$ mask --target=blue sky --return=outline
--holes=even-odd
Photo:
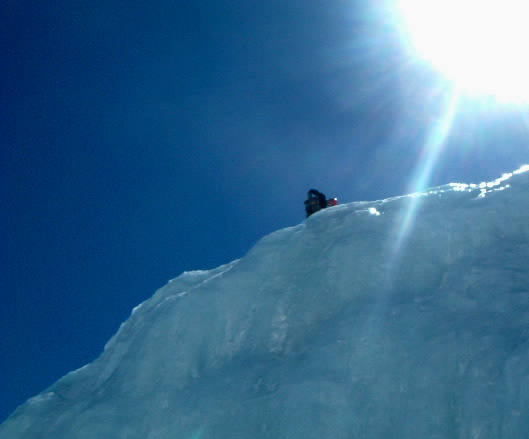
[[[345,202],[383,198],[412,191],[431,136],[446,110],[450,86],[427,65],[413,58],[402,43],[387,6],[367,6],[373,2],[304,0],[171,2],[45,2],[10,0],[4,3],[0,33],[5,53],[2,67],[1,160],[1,271],[0,420],[8,416],[16,407],[68,372],[94,360],[134,307],[181,271],[212,268],[244,255],[261,236],[304,220],[303,199],[311,186]],[[475,182],[496,177],[529,162],[526,121],[520,108],[483,99],[462,97],[426,184],[436,185],[454,181]]]

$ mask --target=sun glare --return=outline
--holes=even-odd
[[[458,88],[470,93],[491,95],[501,100],[529,102],[529,58],[526,54],[529,40],[529,0],[399,0],[400,13],[404,26],[404,34],[413,50],[428,61],[454,82]]]

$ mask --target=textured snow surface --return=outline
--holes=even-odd
[[[350,203],[320,211],[299,225],[267,235],[244,258],[209,271],[183,273],[137,307],[96,361],[71,373],[17,409],[0,427],[0,438],[91,438],[185,439],[430,438],[528,438],[529,429],[529,173],[518,172],[483,185],[451,184],[418,194],[379,201]]]

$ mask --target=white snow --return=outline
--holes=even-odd
[[[152,298],[136,307],[96,361],[66,376],[16,410],[0,427],[0,438],[139,438],[143,439],[322,438],[529,438],[529,189],[528,166],[487,184],[453,183],[418,194],[371,202],[357,202],[322,210],[298,225],[265,236],[245,257],[213,270],[186,272],[156,292]]]

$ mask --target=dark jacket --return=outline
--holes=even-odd
[[[305,205],[306,217],[308,217],[314,213],[322,209],[327,207],[327,203],[326,196],[322,193],[314,189],[310,189],[307,196],[308,198],[304,203]]]

